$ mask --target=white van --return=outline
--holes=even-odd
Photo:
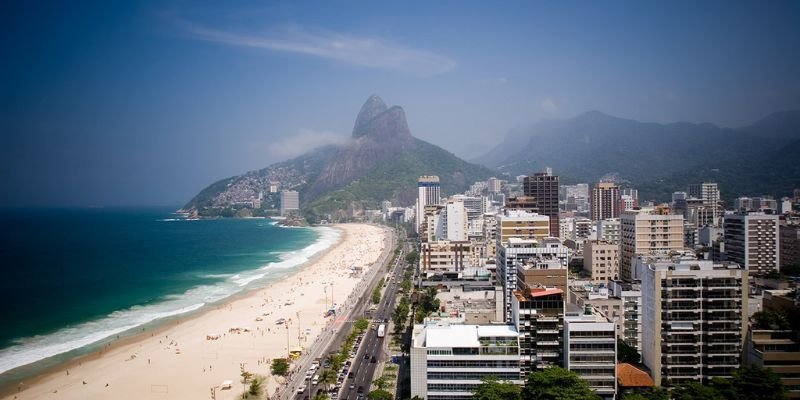
[[[319,381],[319,375],[317,374],[315,374],[312,379],[311,382],[312,385],[317,385]]]

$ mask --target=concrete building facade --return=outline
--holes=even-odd
[[[608,218],[615,218],[619,217],[620,211],[620,191],[619,186],[612,182],[607,182],[601,181],[592,187],[591,204],[591,219],[596,221]]]
[[[473,395],[472,391],[481,384],[484,377],[493,376],[502,381],[509,381],[519,385],[523,384],[520,378],[519,333],[512,325],[453,325],[444,323],[435,325],[415,325],[413,332],[410,359],[411,396],[431,400],[470,399]]]
[[[778,269],[781,265],[780,256],[779,219],[778,215],[770,215],[759,213],[735,214],[729,214],[724,217],[724,241],[725,245],[724,256],[725,260],[735,262],[752,272],[765,272]]]
[[[538,208],[540,213],[550,218],[550,234],[555,237],[559,237],[559,177],[554,175],[550,171],[546,171],[524,178],[523,183],[523,192],[525,196],[531,196],[536,198]]]
[[[620,218],[620,278],[629,282],[635,279],[632,265],[634,257],[638,255],[651,255],[668,254],[673,251],[681,251],[683,247],[684,237],[682,216],[669,214],[667,210],[655,208],[645,208],[636,210],[630,210],[623,212]]]
[[[711,261],[697,260],[692,256],[676,256],[674,257],[638,257],[635,263],[641,277],[642,299],[642,361],[649,369],[656,384],[664,386],[678,385],[690,381],[708,382],[712,377],[729,377],[740,366],[744,340],[747,330],[749,281],[747,270],[734,263],[715,263]]]
[[[619,279],[619,253],[620,249],[619,245],[605,241],[591,240],[584,243],[583,253],[584,257],[583,266],[584,271],[589,273],[594,284],[608,284],[608,281],[615,281]]]

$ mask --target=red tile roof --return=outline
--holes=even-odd
[[[651,387],[655,385],[653,379],[645,372],[628,363],[618,363],[617,368],[618,382],[621,387]]]

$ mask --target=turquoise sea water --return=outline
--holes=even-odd
[[[197,310],[206,305],[287,275],[311,256],[336,242],[337,232],[328,228],[283,228],[266,219],[182,220],[169,209],[28,209],[0,210],[0,261],[3,276],[0,280],[0,387],[64,360],[89,351],[104,340],[140,330],[142,326]]]

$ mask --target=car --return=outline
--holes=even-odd
[[[351,388],[351,390],[355,388],[355,383],[350,383],[349,388],[350,390]]]
[[[323,368],[329,368],[331,367],[331,363],[330,361],[326,359],[323,364]]]
[[[368,360],[370,357],[370,355],[365,353],[364,358],[364,360]]]
[[[306,389],[306,386],[304,385],[300,385],[302,386],[298,387],[297,392],[299,394],[304,393]]]
[[[384,318],[383,322],[386,323],[388,323],[389,322],[388,318]]]
[[[358,395],[359,394],[363,394],[364,390],[364,387],[363,386],[359,386],[357,390]]]
[[[349,360],[345,362],[345,366],[348,367],[353,363]]]
[[[376,363],[376,359],[373,355],[370,360],[370,363]]]
[[[363,400],[364,398],[363,394],[359,393],[356,398],[358,400]]]
[[[348,379],[354,379],[354,374],[353,372],[349,372],[348,375]],[[352,390],[352,387],[351,388]]]

